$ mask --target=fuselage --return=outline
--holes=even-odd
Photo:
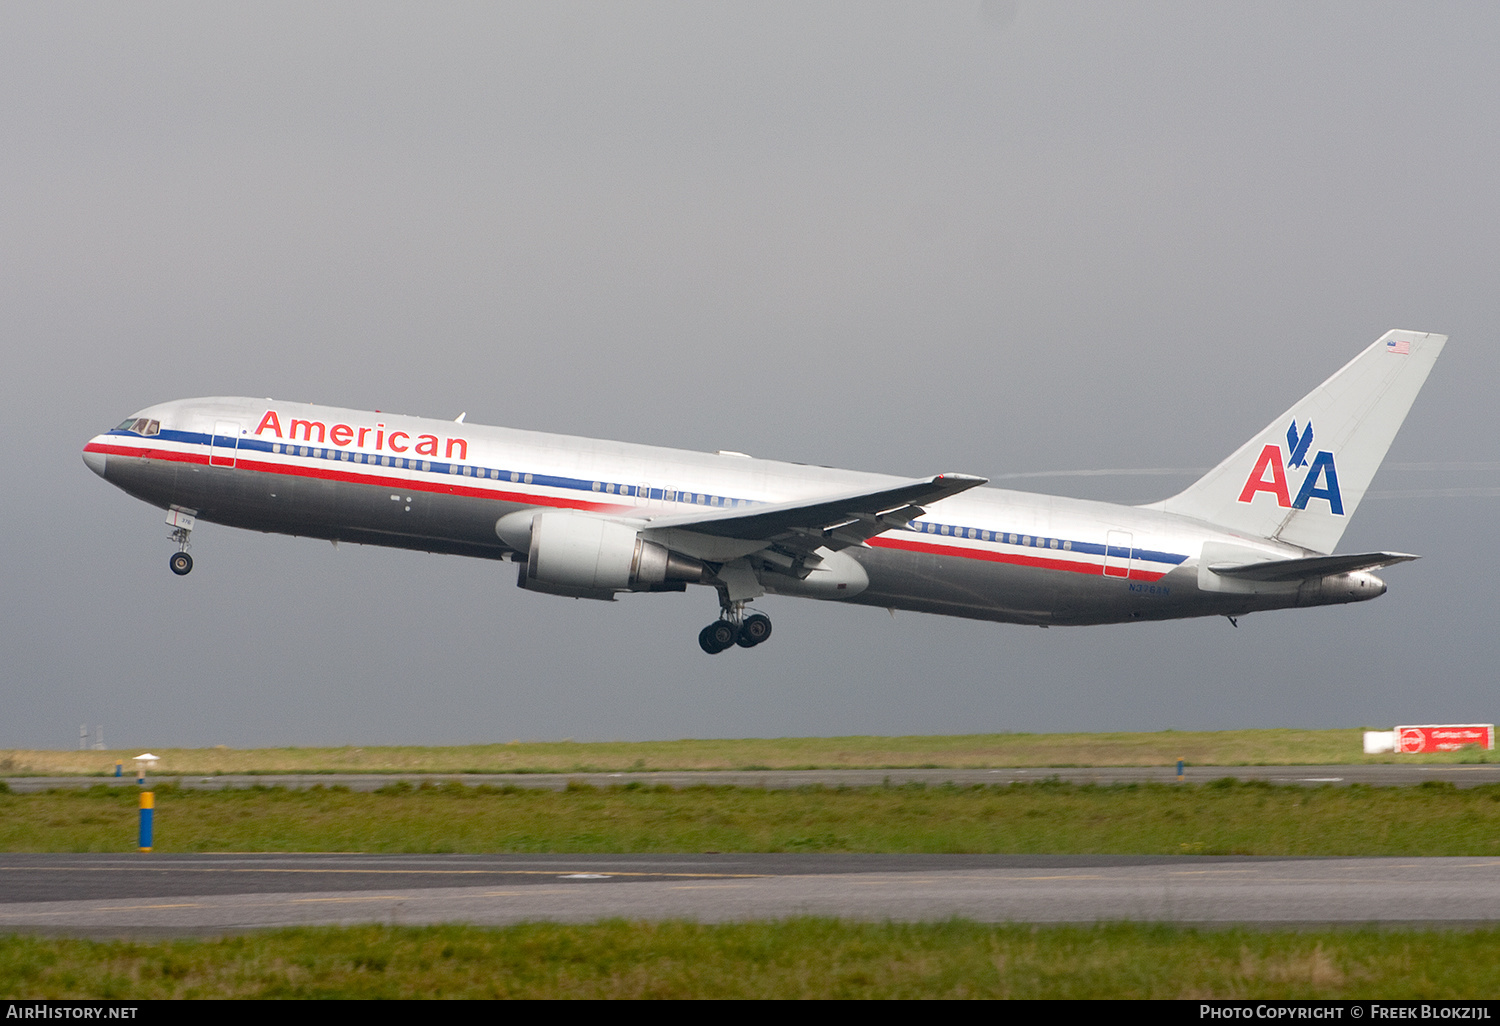
[[[260,531],[496,559],[523,558],[497,534],[497,519],[527,509],[562,509],[631,520],[711,509],[748,508],[893,485],[902,479],[884,475],[759,459],[733,453],[706,453],[389,414],[247,398],[203,398],[154,405],[85,445],[85,462],[109,482],[153,505],[215,523]],[[975,488],[926,507],[925,514],[846,550],[868,577],[867,587],[827,597],[876,606],[1023,624],[1091,624],[1244,613],[1255,610],[1359,601],[1385,592],[1379,578],[1364,572],[1290,584],[1227,584],[1201,571],[1207,550],[1272,561],[1307,556],[1309,550],[1153,509],[992,488]],[[795,592],[764,574],[765,590]]]

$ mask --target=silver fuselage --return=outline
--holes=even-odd
[[[267,532],[497,559],[516,556],[496,534],[496,520],[510,512],[544,507],[634,519],[729,506],[756,506],[886,486],[901,480],[885,475],[369,412],[246,398],[209,398],[164,403],[136,414],[160,423],[154,436],[119,430],[98,435],[85,446],[85,462],[109,482],[154,506],[185,511],[204,521]],[[1366,571],[1292,583],[1225,582],[1202,570],[1205,547],[1251,559],[1292,559],[1310,554],[1303,548],[1236,533],[1159,510],[991,488],[977,488],[932,504],[923,517],[847,551],[868,574],[868,587],[839,601],[988,620],[1038,625],[1093,624],[1246,613],[1257,610],[1361,601],[1384,593],[1384,583]]]

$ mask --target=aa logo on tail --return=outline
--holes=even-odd
[[[1288,427],[1286,451],[1274,444],[1264,446],[1237,500],[1249,504],[1260,491],[1273,495],[1280,507],[1305,510],[1309,501],[1316,498],[1326,500],[1333,515],[1344,515],[1333,452],[1319,450],[1308,465],[1308,455],[1313,439],[1313,427],[1310,420],[1299,434],[1295,418]],[[1290,496],[1287,472],[1306,467],[1295,501]]]

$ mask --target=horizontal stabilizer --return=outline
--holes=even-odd
[[[1375,569],[1420,558],[1412,554],[1378,552],[1370,553],[1336,555],[1268,561],[1245,564],[1211,564],[1209,569],[1218,576],[1258,582],[1292,582]]]

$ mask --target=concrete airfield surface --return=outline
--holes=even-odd
[[[857,855],[785,854],[578,855],[150,854],[0,854],[0,931],[40,931],[99,936],[205,934],[294,925],[465,923],[499,925],[530,920],[585,922],[608,918],[726,921],[819,915],[866,920],[928,921],[954,916],[993,922],[1142,921],[1279,926],[1327,924],[1478,925],[1500,921],[1500,858],[1272,858],[1181,856]],[[151,781],[195,789],[336,786],[368,791],[401,780],[562,789],[572,780],[603,787],[632,783],[686,787],[698,784],[762,787],[994,784],[1055,779],[1077,783],[1171,783],[1177,776],[1171,767],[849,770],[469,775],[443,774],[331,774],[156,777]],[[1500,765],[1371,765],[1188,767],[1185,779],[1197,783],[1229,776],[1305,786],[1396,785],[1443,779],[1461,786],[1500,782]],[[16,777],[7,781],[15,792],[101,784],[135,786],[133,777]]]
[[[866,787],[920,783],[935,786],[950,783],[965,786],[1055,780],[1080,784],[1175,783],[1175,767],[1105,767],[969,769],[856,769],[677,771],[481,774],[405,773],[227,774],[210,776],[152,775],[152,784],[170,783],[188,789],[339,786],[358,791],[371,791],[396,782],[481,784],[560,790],[573,781],[606,788],[634,783],[644,786],[666,785],[677,788],[706,785],[781,789],[807,786]],[[1225,777],[1309,786],[1352,784],[1392,786],[1444,780],[1461,787],[1500,782],[1500,764],[1336,764],[1291,766],[1187,766],[1185,781],[1201,783]],[[128,775],[120,778],[100,776],[20,776],[3,778],[12,791],[20,793],[100,785],[135,787],[135,777]]]
[[[956,916],[990,922],[1152,921],[1197,924],[1253,924],[1282,927],[1314,924],[1479,925],[1500,920],[1500,858],[1322,858],[930,855],[447,855],[234,854],[146,855],[0,855],[0,931],[39,931],[98,936],[204,934],[294,925],[471,923],[497,925],[533,920],[587,922],[612,917],[713,922],[818,915],[861,920],[927,921]]]

